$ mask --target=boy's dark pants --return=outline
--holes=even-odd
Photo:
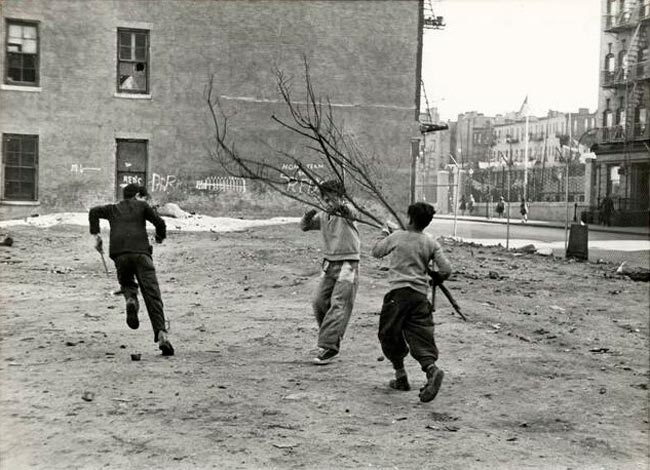
[[[412,356],[419,362],[423,371],[438,360],[438,351],[434,338],[434,325],[432,313],[432,307],[426,296],[410,288],[401,288],[390,291],[385,295],[380,316],[379,327],[379,338],[384,355],[391,361],[395,369],[402,369],[404,365],[404,359],[409,352],[409,347]]]
[[[133,253],[128,253],[117,256],[114,260],[116,268],[118,280],[124,294],[126,300],[132,298],[137,300],[138,283],[147,309],[154,333],[154,341],[158,341],[158,331],[166,331],[163,304],[156,275],[155,268],[151,256],[147,254]]]

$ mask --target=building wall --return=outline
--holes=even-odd
[[[596,160],[592,168],[591,202],[594,209],[606,194],[611,195],[620,214],[630,223],[646,224],[650,200],[648,188],[650,184],[650,152],[647,147],[650,143],[650,6],[645,2],[626,2],[601,0],[600,77],[599,100],[597,116],[598,131],[594,148]],[[628,68],[620,59],[621,51],[628,51]],[[607,67],[610,54],[614,57],[612,67]],[[646,48],[646,54],[637,55],[638,51]],[[623,17],[614,15],[623,11],[627,14]],[[607,113],[611,116],[609,122],[605,117]],[[618,28],[609,28],[616,23]]]
[[[368,155],[378,155],[395,169],[395,197],[407,199],[411,135],[417,135],[416,111],[421,2],[347,1],[211,1],[159,0],[153,9],[150,2],[130,0],[56,0],[5,0],[2,5],[1,60],[4,78],[6,18],[39,21],[40,51],[40,91],[26,91],[4,86],[0,88],[0,132],[39,135],[39,208],[84,209],[99,201],[112,200],[116,192],[115,169],[116,139],[127,138],[148,140],[148,186],[156,193],[169,193],[179,201],[196,188],[196,181],[222,172],[208,153],[212,130],[204,92],[209,76],[214,76],[214,89],[230,119],[230,130],[243,154],[263,157],[271,152],[266,144],[295,152],[304,151],[295,136],[279,129],[270,117],[275,114],[287,118],[286,110],[278,95],[274,67],[293,77],[296,99],[303,99],[303,55],[308,60],[314,88],[319,95],[330,98],[335,116]],[[118,26],[150,30],[150,94],[144,97],[124,97],[116,93],[116,35]],[[0,217],[16,208],[0,203]]]

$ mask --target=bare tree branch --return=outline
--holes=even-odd
[[[229,117],[225,112],[218,98],[213,95],[214,78],[211,76],[206,87],[206,99],[214,127],[215,148],[210,150],[210,155],[217,160],[228,174],[258,181],[284,196],[322,210],[327,210],[327,205],[321,200],[319,191],[294,192],[289,189],[291,185],[307,183],[309,188],[319,188],[324,176],[338,180],[345,189],[345,194],[341,195],[358,213],[351,219],[375,227],[380,227],[384,224],[383,219],[365,206],[354,194],[359,193],[377,202],[404,228],[402,220],[382,193],[376,159],[366,157],[352,137],[344,134],[334,118],[331,104],[328,99],[326,107],[317,96],[312,83],[308,60],[303,56],[306,102],[298,103],[292,98],[292,79],[280,70],[274,70],[279,93],[285,103],[290,117],[288,121],[274,114],[270,117],[282,127],[306,140],[304,148],[312,153],[317,164],[306,163],[305,155],[298,155],[272,148],[275,155],[274,162],[241,156],[228,133]],[[321,175],[316,169],[322,166],[326,175]]]

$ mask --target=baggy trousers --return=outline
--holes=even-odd
[[[133,253],[125,253],[117,256],[114,261],[116,268],[118,280],[126,300],[133,299],[137,300],[138,284],[144,300],[154,333],[154,341],[158,341],[158,333],[161,331],[166,331],[163,304],[152,258],[149,254]]]
[[[425,295],[407,287],[393,290],[385,295],[380,315],[378,336],[384,355],[392,362],[394,369],[400,369],[404,367],[404,359],[410,351],[412,356],[419,362],[423,371],[438,360],[438,349],[435,343],[434,334],[434,325],[431,304]]]
[[[359,261],[325,261],[320,283],[313,302],[313,308],[316,319],[319,326],[318,347],[338,351],[343,337],[350,319],[359,281]]]

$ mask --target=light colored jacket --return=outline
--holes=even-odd
[[[321,232],[324,244],[324,258],[329,261],[360,261],[360,241],[358,229],[356,223],[338,215],[333,215],[322,211],[315,213],[308,213],[303,216],[300,223],[302,231],[315,230],[320,230]]]
[[[445,278],[451,274],[452,268],[444,254],[441,245],[431,236],[425,233],[399,230],[376,242],[372,250],[372,255],[377,258],[381,258],[390,254],[389,275],[389,284],[391,290],[408,287],[425,295],[428,293],[430,277],[428,271],[430,261],[434,262],[440,274]]]

